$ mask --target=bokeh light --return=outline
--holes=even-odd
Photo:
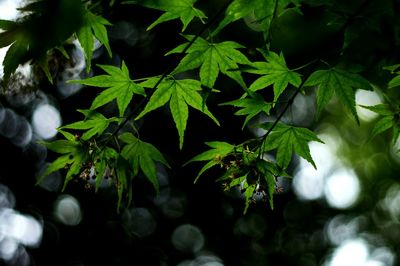
[[[145,237],[151,235],[155,230],[157,225],[156,221],[148,209],[144,208],[132,208],[125,211],[122,217],[124,227],[129,233],[138,237]]]
[[[369,106],[377,105],[382,103],[382,99],[380,97],[376,92],[372,91],[360,90],[360,89],[356,91],[356,105],[357,103],[356,110],[359,117],[359,118],[365,121],[370,121],[377,117],[379,115],[378,114],[360,106],[360,105]]]
[[[81,222],[82,218],[82,213],[80,205],[77,199],[70,195],[62,195],[60,196],[59,196],[55,203],[54,214],[57,220],[62,223],[69,226],[73,226],[77,225]]]
[[[39,138],[45,139],[49,139],[54,137],[57,133],[57,128],[61,126],[61,117],[59,112],[54,106],[47,104],[42,104],[37,107],[33,113],[32,118],[32,124],[34,132],[38,135]]]
[[[171,238],[172,243],[175,248],[180,251],[185,252],[189,252],[196,253],[202,249],[205,242],[204,236],[203,235],[199,228],[193,225],[189,224],[183,224],[176,228],[173,232]]]

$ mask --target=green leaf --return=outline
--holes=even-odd
[[[359,105],[362,107],[369,110],[381,115],[393,115],[393,111],[391,109],[390,105],[386,104],[380,104],[373,106],[369,106]]]
[[[248,185],[246,181],[245,184],[245,193],[244,191],[245,199],[245,207],[243,213],[243,214],[247,214],[246,213],[253,197],[254,192],[256,188],[256,184]]]
[[[135,137],[132,133],[124,133],[118,137],[126,144],[122,150],[121,155],[130,163],[134,173],[134,175],[137,175],[140,169],[142,172],[153,185],[157,193],[159,192],[159,188],[156,169],[155,162],[161,163],[169,167],[168,163],[163,156],[154,146],[149,143],[144,142]]]
[[[210,117],[218,126],[219,124],[218,120],[213,116],[204,103],[199,91],[201,91],[201,83],[196,80],[186,79],[182,80],[168,79],[164,79],[153,94],[144,109],[136,118],[136,121],[148,113],[164,105],[169,101],[170,102],[169,106],[179,135],[179,143],[181,150],[183,146],[184,134],[186,127],[188,116],[188,105],[196,109]]]
[[[69,129],[84,130],[88,130],[82,134],[81,139],[85,141],[95,136],[100,136],[108,127],[111,122],[116,122],[120,120],[117,118],[110,118],[108,119],[101,114],[94,111],[86,110],[77,110],[85,114],[85,119],[82,121],[75,122],[71,124],[67,125],[61,127],[61,129]]]
[[[183,165],[185,165],[193,162],[202,161],[209,161],[206,165],[205,164],[196,177],[194,183],[196,183],[199,177],[207,170],[214,166],[219,164],[223,158],[234,151],[235,147],[235,146],[225,142],[213,141],[215,142],[206,142],[205,144],[210,147],[213,148],[200,154],[194,157],[190,160]]]
[[[127,4],[139,4],[149,8],[160,10],[165,12],[155,21],[146,29],[150,30],[157,25],[161,23],[176,19],[180,19],[183,25],[182,32],[183,32],[191,21],[197,16],[202,22],[206,15],[202,11],[194,7],[194,3],[198,0],[164,0],[146,1],[142,1],[138,0],[136,1],[126,1],[122,3]]]
[[[274,102],[276,102],[285,89],[291,84],[296,88],[300,86],[301,82],[301,75],[289,69],[286,64],[285,60],[282,53],[279,55],[271,51],[267,52],[262,52],[267,62],[256,62],[251,65],[255,67],[255,69],[247,72],[264,75],[263,76],[254,81],[252,85],[249,88],[250,91],[255,91],[263,89],[273,84],[274,96]]]
[[[244,88],[246,88],[246,86],[239,71],[235,71],[239,68],[237,64],[250,64],[250,62],[244,54],[237,50],[245,47],[235,42],[229,41],[218,43],[211,43],[200,37],[198,37],[193,44],[187,51],[187,55],[183,58],[173,72],[175,74],[198,68],[200,67],[200,80],[203,85],[209,88],[213,88],[216,80],[220,72],[221,72],[234,80]],[[188,43],[186,43],[170,51],[167,55],[174,53],[180,53]],[[195,36],[185,36],[189,41]]]
[[[129,195],[125,195],[128,197],[127,207],[128,205],[129,207],[132,196],[131,181],[127,178],[132,176],[132,178],[135,176],[130,175],[131,170],[130,172],[129,162],[122,157],[122,156],[118,155],[117,158],[116,170],[117,183],[118,203],[117,208],[118,212],[119,212],[124,192],[127,191]]]
[[[296,127],[287,125],[282,123],[278,123],[267,137],[262,147],[264,152],[271,150],[277,149],[276,158],[278,165],[284,169],[286,169],[291,161],[293,152],[297,153],[297,154],[305,159],[309,162],[316,168],[316,166],[311,156],[308,144],[309,141],[315,141],[323,143],[313,132],[305,128]],[[271,127],[271,123],[265,123],[258,126],[267,130]]]
[[[358,123],[359,124],[358,116],[356,111],[355,94],[355,89],[373,90],[372,89],[368,81],[358,74],[352,73],[336,68],[332,68],[327,70],[319,70],[314,72],[305,82],[305,86],[318,86],[317,97],[317,116],[319,116],[322,110],[326,105],[335,93],[344,106],[348,108]]]
[[[94,38],[95,38],[106,47],[108,53],[111,58],[112,54],[107,34],[107,30],[105,26],[112,25],[107,20],[100,16],[93,14],[90,10],[85,9],[83,13],[83,24],[77,32],[77,37],[85,53],[86,63],[86,70],[89,71],[91,67],[91,61],[93,53],[94,43]]]
[[[397,75],[397,76],[393,78],[393,79],[389,81],[388,86],[388,88],[392,88],[400,86],[400,75]]]
[[[117,158],[118,154],[114,149],[109,147],[106,147],[100,151],[96,156],[94,162],[95,171],[96,177],[96,181],[95,188],[96,192],[97,192],[102,182],[108,168],[112,167],[111,166]]]
[[[120,116],[123,116],[134,94],[141,95],[145,96],[145,92],[142,86],[138,85],[134,81],[130,79],[129,71],[124,61],[122,64],[121,68],[116,67],[108,65],[99,65],[99,67],[105,71],[109,75],[101,75],[81,80],[74,80],[69,82],[74,83],[79,83],[85,85],[96,87],[108,88],[100,93],[94,100],[91,106],[91,109],[95,109],[100,107],[116,99],[119,111]]]
[[[232,101],[221,104],[222,105],[231,105],[236,107],[243,108],[235,113],[235,115],[241,116],[245,115],[246,117],[245,121],[242,127],[242,130],[252,118],[261,113],[266,113],[264,114],[269,115],[269,112],[272,106],[272,104],[265,101],[261,95],[257,94],[253,94],[252,97],[246,98],[242,98]]]
[[[64,190],[66,186],[73,177],[79,173],[83,164],[88,158],[88,153],[81,143],[77,141],[65,140],[58,140],[51,142],[45,142],[43,141],[39,143],[45,146],[50,150],[59,153],[63,154],[50,164],[46,169],[42,175],[38,177],[38,184],[43,180],[43,178],[54,172],[63,168],[68,169],[65,180],[62,190]]]
[[[395,126],[394,120],[393,116],[385,116],[382,118],[377,122],[375,124],[372,130],[371,135],[371,139],[377,135]]]

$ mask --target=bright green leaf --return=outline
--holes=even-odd
[[[167,166],[169,166],[163,155],[152,145],[149,143],[144,142],[140,140],[130,133],[124,133],[118,137],[126,144],[122,150],[121,155],[130,163],[132,168],[135,175],[137,175],[140,169],[142,172],[152,184],[157,193],[159,192],[159,187],[158,183],[156,167],[155,162],[161,163]]]
[[[120,120],[116,118],[112,118],[108,119],[101,114],[94,111],[90,111],[90,112],[85,114],[86,118],[82,121],[75,122],[71,124],[61,127],[61,129],[69,129],[84,130],[88,130],[82,134],[81,139],[84,140],[88,140],[94,136],[100,136],[108,127],[111,122],[116,122]],[[84,114],[85,110],[79,110]]]
[[[315,141],[323,143],[313,132],[305,128],[296,127],[287,125],[282,123],[278,123],[267,137],[262,147],[264,152],[271,150],[277,149],[276,158],[278,165],[285,169],[287,168],[292,158],[293,151],[305,159],[309,162],[316,168],[316,166],[311,156],[310,151],[308,146],[308,142]],[[265,123],[258,126],[267,130],[271,127],[271,123]]]
[[[81,80],[74,80],[69,82],[74,83],[78,83],[90,86],[97,87],[108,88],[100,93],[94,100],[92,104],[91,109],[95,109],[100,107],[116,99],[118,106],[120,116],[123,116],[127,107],[132,99],[133,95],[136,94],[145,96],[145,92],[142,86],[139,85],[130,79],[129,72],[124,62],[122,62],[121,68],[113,66],[105,65],[98,65],[109,75],[101,75]]]
[[[201,83],[196,80],[186,79],[182,80],[168,79],[164,79],[159,85],[142,112],[136,117],[136,121],[148,113],[164,105],[170,100],[169,106],[178,131],[180,140],[180,149],[183,146],[184,134],[188,117],[188,105],[196,109],[210,117],[218,126],[219,124],[218,120],[213,116],[204,103],[199,91],[201,90]]]
[[[254,69],[246,71],[248,72],[263,75],[263,76],[254,81],[252,85],[249,88],[249,90],[254,92],[265,88],[273,84],[274,96],[274,102],[276,102],[285,89],[291,84],[296,88],[300,86],[301,82],[301,75],[289,69],[286,64],[285,60],[282,53],[279,55],[271,51],[267,52],[262,51],[262,55],[263,54],[267,62],[257,62],[253,63]]]
[[[122,3],[129,4],[139,4],[149,8],[157,9],[165,12],[155,21],[146,29],[150,30],[157,25],[161,23],[176,19],[180,19],[183,25],[182,32],[183,32],[191,21],[196,17],[203,21],[202,19],[206,18],[206,15],[200,10],[194,7],[194,3],[198,0],[164,0],[146,1],[142,1],[139,0],[135,1],[126,1]]]
[[[112,25],[107,20],[100,16],[94,14],[90,11],[86,9],[83,14],[83,23],[80,29],[76,33],[79,41],[85,53],[86,63],[86,70],[89,71],[91,67],[91,61],[93,53],[94,45],[94,38],[95,38],[106,47],[110,58],[112,54],[107,34],[107,30],[105,26]]]
[[[214,166],[219,164],[222,158],[223,158],[234,151],[235,147],[235,146],[225,142],[213,141],[215,142],[206,142],[205,144],[213,149],[204,152],[194,157],[186,163],[185,164],[185,165],[192,162],[203,161],[209,161],[206,165],[205,164],[196,177],[194,183],[196,183],[199,177],[207,170]]]
[[[237,50],[237,49],[245,47],[237,43],[230,41],[219,43],[211,43],[200,37],[198,37],[193,44],[187,51],[187,55],[181,60],[179,64],[173,72],[174,73],[179,73],[198,68],[200,67],[200,80],[203,85],[212,89],[220,72],[234,80],[244,88],[247,88],[238,69],[238,64],[250,64],[250,62],[244,54]],[[182,52],[187,43],[177,47],[168,53],[166,54],[178,53]],[[190,41],[194,36],[185,36]]]
[[[264,114],[269,115],[269,112],[272,106],[272,104],[265,101],[261,95],[257,94],[253,94],[253,97],[243,98],[228,102],[227,102],[220,105],[233,105],[231,106],[242,108],[242,109],[236,112],[235,111],[235,115],[241,116],[245,115],[246,117],[245,121],[242,127],[242,130],[252,118],[261,113],[266,113]]]

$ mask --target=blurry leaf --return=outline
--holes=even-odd
[[[221,104],[222,105],[231,105],[233,106],[243,108],[235,113],[235,115],[246,115],[246,119],[242,127],[242,130],[252,118],[261,113],[266,113],[264,114],[269,115],[269,112],[272,106],[272,104],[265,101],[261,95],[257,94],[252,94],[252,97],[244,98],[239,99]]]
[[[397,75],[397,76],[393,78],[393,79],[389,81],[388,86],[388,88],[392,88],[400,86],[400,75]]]
[[[234,80],[244,88],[246,88],[246,84],[244,82],[239,71],[233,71],[238,68],[238,64],[250,64],[250,62],[244,54],[237,50],[245,47],[235,42],[229,41],[218,43],[211,43],[200,37],[198,37],[193,44],[187,51],[187,55],[181,60],[179,64],[173,72],[174,73],[180,73],[200,67],[200,80],[203,85],[209,88],[213,88],[214,85],[220,71],[221,72]],[[181,53],[188,43],[185,43],[167,53],[167,55],[174,53]],[[185,36],[189,41],[195,36]]]
[[[113,66],[105,65],[99,65],[99,67],[105,71],[109,75],[101,75],[81,80],[74,80],[69,82],[74,83],[78,83],[90,86],[97,87],[108,88],[100,93],[93,101],[91,109],[95,109],[104,105],[116,99],[118,105],[120,116],[124,116],[125,111],[127,107],[132,99],[133,95],[136,94],[145,96],[145,92],[142,86],[138,85],[132,80],[130,78],[128,68],[123,61],[121,68]]]
[[[373,90],[372,89],[368,81],[358,74],[352,73],[336,68],[332,68],[327,70],[319,70],[312,73],[305,83],[305,86],[318,86],[317,97],[317,116],[319,116],[322,110],[333,96],[334,92],[343,105],[349,109],[359,125],[358,115],[356,111],[355,94],[355,89]]]
[[[146,29],[150,30],[157,25],[161,23],[176,19],[180,19],[183,25],[182,32],[183,32],[191,21],[196,17],[197,17],[201,20],[207,16],[200,10],[194,7],[194,3],[198,0],[155,0],[151,1],[141,0],[135,1],[126,1],[122,3],[127,4],[139,4],[144,6],[150,8],[161,10],[165,12],[155,21]]]
[[[199,91],[201,91],[201,84],[199,81],[190,79],[179,80],[171,79],[164,79],[159,85],[142,112],[136,117],[136,121],[148,113],[164,105],[169,101],[169,106],[179,134],[179,143],[181,149],[182,149],[184,137],[188,116],[188,105],[196,109],[210,117],[218,126],[219,124],[218,120],[213,116],[204,103]]]
[[[156,169],[155,162],[159,162],[169,167],[168,163],[163,156],[154,146],[149,143],[144,142],[136,138],[133,134],[129,133],[124,133],[118,137],[126,144],[123,148],[121,154],[130,164],[132,169],[135,176],[139,173],[140,169],[147,178],[153,185],[157,193],[159,192],[159,188]]]
[[[0,35],[0,48],[11,45],[7,52],[3,62],[4,70],[4,78],[7,80],[20,64],[24,64],[30,60],[37,61],[47,57],[47,52],[52,49],[60,45],[65,41],[81,26],[82,20],[82,4],[80,0],[61,0],[55,1],[49,0],[33,1],[21,8],[22,13],[22,17],[15,22],[0,20],[0,28],[4,30]]]
[[[204,152],[194,157],[186,163],[185,164],[185,165],[192,162],[201,161],[210,161],[205,164],[196,177],[194,183],[196,183],[199,177],[207,170],[214,166],[219,164],[223,158],[234,151],[235,147],[235,146],[225,142],[213,141],[215,142],[206,142],[205,144],[213,149]]]
[[[93,14],[90,10],[85,9],[83,13],[83,24],[80,29],[76,32],[78,39],[85,53],[86,63],[86,70],[89,71],[91,67],[91,61],[93,53],[94,45],[94,38],[95,38],[106,47],[108,53],[111,58],[112,54],[107,34],[107,30],[105,26],[112,25],[107,20],[100,16]]]
[[[71,124],[67,125],[61,127],[61,129],[69,129],[84,130],[88,130],[82,134],[81,139],[85,141],[95,136],[100,136],[108,127],[111,122],[116,122],[120,120],[115,117],[108,119],[101,114],[94,111],[82,110],[77,110],[86,115],[85,116],[85,119],[82,121],[75,122]]]
[[[256,62],[251,65],[255,67],[255,69],[246,71],[251,73],[264,75],[263,76],[254,81],[252,85],[249,88],[250,91],[255,91],[263,89],[268,86],[273,84],[274,94],[274,101],[275,103],[286,88],[287,88],[288,84],[291,84],[297,88],[301,83],[301,78],[299,74],[289,69],[286,64],[285,60],[282,53],[279,55],[271,51],[266,52],[260,50],[265,58],[267,62]]]
[[[399,126],[397,121],[399,120],[399,111],[393,110],[390,105],[386,104],[377,104],[379,105],[371,106],[362,106],[362,107],[374,112],[383,116],[383,118],[382,118],[376,122],[371,132],[370,139],[374,138],[377,135],[382,133],[391,128],[393,128],[393,131],[392,142],[395,143],[398,137],[399,133]]]
[[[282,123],[278,123],[267,137],[262,146],[262,152],[277,149],[276,159],[279,166],[286,170],[291,160],[293,152],[297,153],[297,154],[305,159],[309,162],[316,168],[316,166],[311,156],[310,151],[308,146],[308,142],[315,141],[323,143],[315,134],[315,133],[305,128],[290,126]],[[258,126],[267,130],[272,126],[272,123],[267,122]]]
[[[121,205],[123,194],[126,190],[128,194],[127,196],[128,198],[127,206],[129,206],[132,198],[132,192],[130,179],[134,177],[130,174],[129,165],[128,161],[123,158],[122,156],[118,155],[117,160],[116,169],[117,185],[118,201],[118,205],[117,209],[119,213],[119,210]]]

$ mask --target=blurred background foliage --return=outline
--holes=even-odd
[[[365,109],[357,108],[361,121],[360,127],[337,100],[332,100],[319,119],[315,119],[315,93],[311,87],[297,97],[281,121],[312,128],[326,144],[311,143],[310,148],[318,170],[313,169],[306,161],[296,158],[289,168],[294,180],[279,180],[282,190],[275,198],[275,210],[270,210],[267,202],[258,201],[251,205],[247,214],[243,216],[243,200],[239,191],[225,192],[215,180],[219,173],[218,169],[210,171],[193,186],[197,168],[181,166],[190,158],[204,150],[203,141],[220,140],[237,143],[262,133],[250,125],[241,131],[242,121],[234,117],[232,108],[217,106],[223,102],[239,98],[242,92],[231,80],[221,77],[215,86],[224,92],[213,94],[208,99],[209,108],[222,123],[219,129],[209,120],[194,112],[188,122],[184,149],[179,151],[175,131],[166,110],[149,114],[148,123],[141,124],[140,133],[174,162],[170,171],[159,165],[160,196],[155,197],[149,184],[139,178],[133,186],[133,205],[117,214],[115,207],[116,191],[106,183],[97,194],[82,182],[73,182],[60,194],[63,179],[59,173],[54,173],[37,186],[35,178],[54,156],[35,141],[54,138],[55,127],[75,121],[79,115],[76,109],[88,108],[97,92],[65,81],[90,76],[100,71],[95,66],[90,74],[85,71],[85,58],[79,45],[69,37],[81,23],[79,1],[44,1],[43,14],[37,18],[34,11],[27,20],[20,20],[15,8],[23,6],[24,1],[0,0],[0,18],[18,21],[12,33],[22,37],[25,54],[16,54],[19,64],[47,56],[53,84],[49,83],[39,67],[20,67],[2,87],[0,113],[0,251],[1,265],[213,265],[296,265],[307,266],[320,265],[345,266],[398,265],[398,252],[400,245],[400,185],[399,181],[400,141],[391,142],[391,131],[370,139],[371,131],[379,116]],[[290,68],[301,66],[321,55],[332,65],[339,59],[355,72],[362,71],[374,87],[374,91],[356,91],[356,102],[360,105],[374,105],[390,99],[399,99],[398,87],[388,91],[386,84],[393,76],[382,67],[400,63],[400,2],[387,0],[325,1],[287,1],[288,5],[272,23],[270,30],[271,49],[284,54]],[[182,25],[177,21],[161,24],[150,31],[145,30],[161,13],[138,5],[123,5],[118,1],[92,1],[93,12],[100,14],[113,24],[107,28],[113,55],[110,59],[104,46],[95,45],[92,66],[98,63],[118,65],[124,60],[135,77],[147,77],[160,74],[178,58],[163,54],[185,41],[180,35]],[[264,47],[265,40],[257,21],[250,15],[227,26],[214,38],[237,41],[247,47],[244,52],[252,61],[259,59],[256,48]],[[227,1],[199,1],[195,5],[210,17]],[[273,121],[293,92],[287,89],[276,109],[276,113],[269,117],[259,116],[254,122]],[[365,6],[353,19],[353,23],[340,35],[336,31],[343,21],[360,6]],[[197,32],[202,26],[201,21],[193,21],[186,31]],[[64,49],[47,52],[48,48],[66,42]],[[117,106],[108,106],[103,111],[116,111]],[[251,81],[252,76],[245,76],[246,81]],[[4,57],[4,47],[0,53]]]

